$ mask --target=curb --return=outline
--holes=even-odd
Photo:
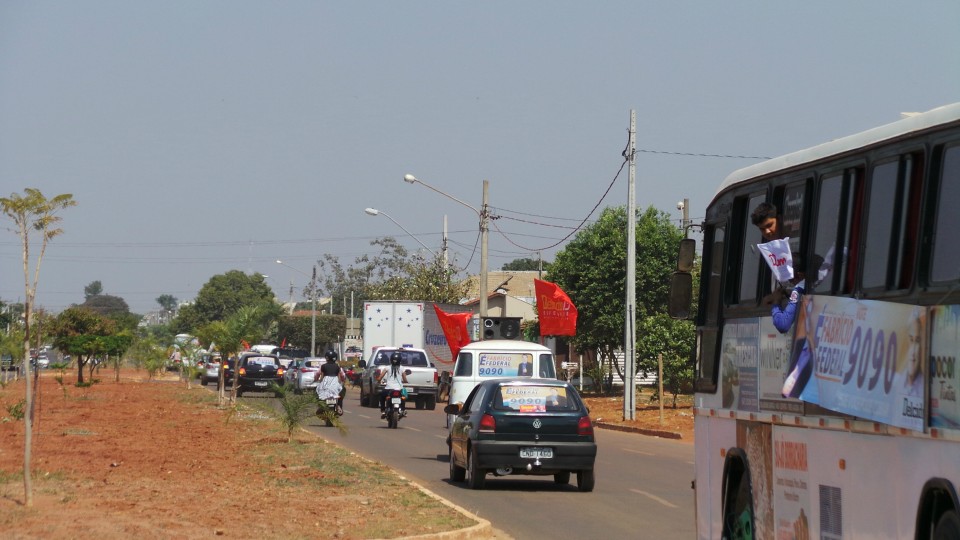
[[[678,440],[682,440],[681,434],[679,433],[667,431],[632,427],[608,423],[600,421],[594,424],[596,427],[618,431],[634,433],[645,435]]]
[[[423,493],[448,507],[477,522],[474,526],[456,530],[412,536],[408,536],[390,539],[391,540],[478,540],[494,538],[493,528],[489,521],[478,516],[444,498],[413,481],[398,474],[403,480],[414,486]]]

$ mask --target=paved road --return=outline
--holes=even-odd
[[[691,538],[695,536],[693,491],[690,486],[693,475],[693,444],[603,429],[597,429],[598,451],[595,492],[578,493],[574,480],[567,486],[554,485],[551,477],[489,477],[484,490],[475,491],[449,481],[446,433],[441,405],[434,411],[412,410],[396,430],[388,430],[377,409],[360,408],[358,391],[352,389],[346,400],[346,414],[343,418],[349,433],[343,437],[334,429],[312,421],[309,430],[369,458],[386,464],[439,495],[490,521],[497,528],[516,538],[594,538],[600,536],[612,538]]]

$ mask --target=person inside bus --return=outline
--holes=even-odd
[[[789,332],[797,317],[797,311],[801,305],[801,298],[805,291],[801,257],[794,255],[794,278],[788,283],[794,286],[785,304],[786,289],[779,285],[773,292],[764,298],[765,304],[771,306],[771,315],[774,326],[782,334]],[[782,388],[783,397],[797,398],[812,374],[811,354],[805,331],[798,330],[794,342],[788,373]],[[760,203],[751,214],[751,221],[760,231],[765,242],[780,239],[783,234],[776,206],[768,203]]]

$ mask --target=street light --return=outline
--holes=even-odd
[[[487,299],[488,249],[488,222],[489,218],[488,199],[488,189],[489,181],[483,180],[482,205],[480,210],[465,202],[420,180],[413,175],[408,173],[403,176],[404,181],[411,184],[419,183],[432,190],[469,208],[475,212],[480,220],[481,250],[480,301],[480,318],[487,318]]]
[[[411,233],[404,227],[387,213],[373,208],[365,208],[365,213],[372,216],[382,215],[386,217],[399,227],[410,236],[416,240],[419,244],[436,257],[438,255],[427,246],[418,238]]]
[[[312,277],[301,270],[285,263],[277,258],[276,263],[291,269],[311,278],[311,297],[312,302],[311,317],[311,343],[310,356],[316,356],[316,264],[313,265]]]

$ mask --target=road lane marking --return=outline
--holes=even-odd
[[[656,455],[654,453],[635,450],[627,448],[621,448],[622,451],[639,454],[648,456],[652,456]]]
[[[678,508],[678,506],[671,503],[659,497],[649,493],[640,490],[634,489],[629,490],[633,492],[647,497],[655,501],[660,503],[665,506],[672,508]]]
[[[422,432],[422,430],[417,428],[410,427],[406,427],[405,425],[405,429],[420,432]]]

